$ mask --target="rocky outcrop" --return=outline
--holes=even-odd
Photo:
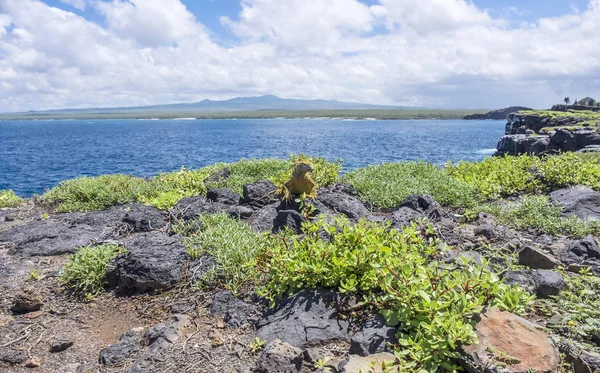
[[[587,116],[573,111],[571,115],[564,115],[564,111],[559,113],[562,115],[553,116],[543,112],[510,113],[507,117],[507,123],[505,129],[505,136],[498,142],[496,156],[528,154],[534,155],[570,151],[591,151],[600,145],[600,134],[595,126],[591,125]]]
[[[577,185],[572,187],[555,191],[550,194],[550,199],[563,207],[563,215],[568,216],[576,216],[579,218],[600,221],[600,193],[588,187],[580,185]]]
[[[473,114],[465,116],[463,119],[468,120],[501,120],[506,119],[507,115],[518,111],[525,110],[533,110],[530,108],[518,106],[513,106],[507,108],[491,111],[487,113],[483,114]]]

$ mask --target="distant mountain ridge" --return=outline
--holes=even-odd
[[[247,97],[239,97],[226,100],[216,101],[207,99],[196,103],[182,103],[158,105],[130,107],[102,108],[68,109],[51,110],[41,111],[30,111],[21,114],[68,113],[91,113],[106,114],[150,112],[162,113],[185,112],[205,112],[228,111],[293,110],[340,110],[344,109],[357,110],[395,110],[410,109],[413,107],[385,105],[377,105],[318,99],[312,100],[282,98],[272,95],[263,95],[265,96]]]

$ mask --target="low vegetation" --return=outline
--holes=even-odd
[[[312,176],[320,186],[326,186],[336,181],[341,170],[341,161],[329,162],[323,158],[294,155],[287,160],[275,159],[243,160],[229,164],[222,163],[195,170],[183,169],[173,172],[160,174],[150,179],[140,178],[128,175],[105,175],[97,177],[83,177],[65,181],[43,195],[44,200],[55,205],[57,212],[88,211],[101,210],[113,205],[138,202],[154,206],[160,209],[169,209],[184,197],[206,195],[208,187],[228,187],[242,195],[244,184],[267,179],[271,180],[277,184],[281,184],[290,177],[296,160],[302,157],[312,162],[316,166]],[[205,183],[205,179],[225,167],[230,170],[230,176],[225,180],[219,182]]]
[[[184,242],[188,250],[188,255],[192,260],[197,259],[204,255],[210,255],[216,262],[215,269],[201,279],[201,284],[210,284],[216,280],[235,294],[243,286],[254,281],[257,275],[256,268],[258,253],[263,250],[268,243],[268,237],[254,232],[248,224],[232,218],[225,214],[204,215],[200,216],[195,220],[187,224],[183,224],[176,228],[178,232],[188,236]]]
[[[362,197],[374,205],[386,209],[397,207],[408,195],[417,194],[430,194],[439,202],[445,205],[460,207],[470,207],[477,204],[480,198],[475,188],[464,181],[451,177],[446,170],[424,162],[403,162],[401,163],[387,163],[367,167],[351,171],[344,177],[344,181],[352,185]]]
[[[492,199],[509,196],[520,193],[533,194],[544,192],[546,193],[569,186],[579,184],[588,186],[594,189],[600,189],[600,165],[590,157],[583,157],[574,153],[566,153],[561,155],[540,158],[533,156],[520,156],[492,157],[476,163],[466,162],[460,162],[456,165],[449,163],[445,166],[450,176],[471,186],[479,191],[485,198]]]
[[[399,328],[396,356],[401,362],[400,370],[406,372],[437,371],[440,367],[452,372],[458,368],[450,361],[458,356],[457,345],[473,343],[476,338],[471,320],[473,315],[480,313],[485,305],[492,305],[515,312],[522,312],[525,305],[532,300],[522,289],[505,285],[491,272],[485,269],[486,262],[480,266],[466,259],[451,265],[442,265],[435,258],[441,253],[439,242],[431,225],[424,222],[397,231],[386,225],[364,221],[353,225],[345,219],[340,218],[334,221],[316,220],[303,226],[304,237],[300,239],[284,235],[279,238],[282,244],[269,246],[262,254],[259,266],[264,273],[264,284],[258,294],[274,301],[285,294],[291,294],[306,288],[333,288],[345,293],[355,293],[362,296],[366,303],[378,308],[390,324]]]
[[[19,197],[11,190],[0,190],[0,208],[6,208],[15,207],[19,205],[23,200]]]
[[[474,209],[467,212],[466,216],[475,216],[480,212],[485,212],[493,215],[497,218],[499,223],[504,224],[516,229],[540,229],[549,234],[554,235],[565,235],[573,237],[580,237],[590,234],[600,234],[600,224],[595,221],[586,221],[573,216],[567,218],[560,216],[563,208],[551,202],[547,196],[525,196],[519,202],[504,204],[486,204],[478,206]]]
[[[97,246],[89,246],[78,249],[76,253],[71,256],[65,265],[58,279],[63,285],[76,294],[84,296],[88,298],[92,298],[102,293],[107,285],[106,272],[109,261],[125,251],[122,247],[110,244],[105,244]]]

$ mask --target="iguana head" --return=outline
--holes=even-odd
[[[312,163],[308,161],[302,160],[301,160],[296,163],[294,170],[294,173],[302,173],[311,172],[315,169]]]

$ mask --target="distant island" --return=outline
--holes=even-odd
[[[489,110],[448,110],[386,105],[378,105],[326,100],[310,100],[281,98],[273,95],[266,95],[255,97],[242,97],[219,101],[205,100],[194,103],[186,103],[132,107],[68,109],[11,113],[0,114],[0,120],[37,120],[60,119],[166,119],[189,118],[199,119],[250,118],[254,119],[267,118],[302,118],[306,117],[317,118],[398,119],[461,119],[468,115],[485,113]]]
[[[502,120],[506,119],[508,115],[514,112],[526,110],[534,110],[531,108],[520,106],[512,106],[504,109],[495,110],[484,114],[478,113],[467,115],[462,119],[469,120]]]

